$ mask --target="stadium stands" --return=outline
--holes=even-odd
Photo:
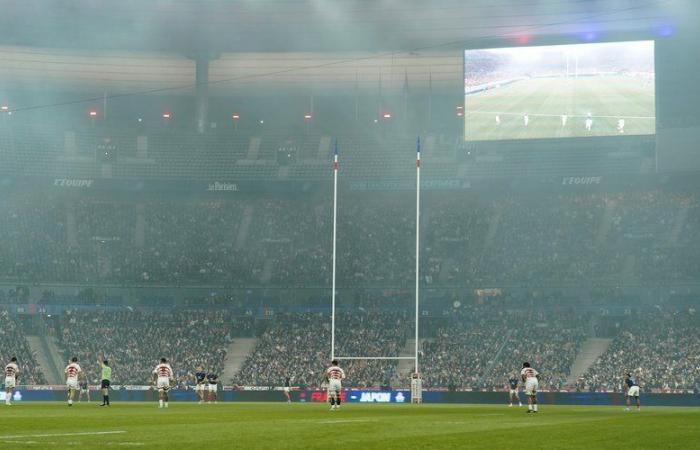
[[[45,384],[46,380],[42,370],[38,367],[35,355],[33,354],[25,337],[25,327],[21,320],[17,317],[9,314],[6,310],[0,311],[0,360],[4,365],[14,356],[18,358],[19,364],[21,365],[20,382],[23,384]]]
[[[610,347],[577,383],[578,389],[586,391],[603,391],[622,392],[625,373],[634,373],[642,382],[647,391],[667,392],[692,391],[696,393],[700,391],[700,366],[698,358],[700,351],[700,321],[694,312],[667,312],[660,309],[652,312],[632,312],[621,321],[619,332]]]
[[[25,281],[136,284],[254,286],[327,286],[330,281],[330,203],[325,196],[288,196],[282,199],[241,194],[232,199],[174,201],[168,198],[139,201],[103,198],[43,197],[8,196],[0,206],[0,230],[7,239],[0,243],[0,279],[9,282]],[[697,248],[700,237],[700,207],[695,195],[655,191],[608,194],[547,194],[536,199],[510,194],[485,196],[457,192],[448,199],[426,195],[424,210],[422,275],[426,286],[482,286],[529,285],[534,282],[550,285],[609,285],[621,279],[635,283],[692,281],[696,276]],[[414,206],[411,194],[372,194],[350,193],[341,198],[338,232],[338,281],[341,286],[411,286],[413,279]]]
[[[167,357],[172,364],[178,385],[191,384],[195,368],[201,364],[210,371],[220,374],[223,368],[223,360],[225,356],[225,345],[231,338],[232,328],[235,324],[230,315],[224,312],[189,310],[170,312],[162,311],[157,313],[140,311],[108,312],[82,312],[68,310],[52,323],[66,361],[76,355],[90,383],[99,383],[98,355],[105,355],[111,362],[114,373],[113,385],[135,384],[139,385],[150,384],[151,372],[161,357]]]
[[[234,382],[245,385],[266,385],[279,386],[285,375],[292,376],[298,385],[315,387],[321,384],[323,371],[328,363],[330,336],[330,321],[327,315],[309,313],[288,315],[277,317],[260,339],[258,345],[244,365]],[[361,309],[353,313],[341,312],[336,319],[337,333],[337,356],[360,357],[375,357],[398,356],[410,329],[411,320],[406,315]],[[389,385],[395,373],[396,361],[374,361],[360,360],[342,363],[347,369],[349,385],[360,387],[377,387]]]
[[[564,383],[582,343],[592,330],[591,313],[569,309],[550,308],[549,303],[533,308],[520,308],[498,301],[494,303],[467,305],[437,320],[438,326],[425,328],[420,358],[425,387],[438,389],[503,390],[509,377],[517,373],[522,362],[529,360],[542,374],[541,388],[550,391],[567,390],[621,392],[625,372],[635,372],[645,392],[698,392],[700,388],[697,354],[700,349],[700,322],[694,310],[650,309],[633,310],[616,318],[612,345],[573,386]],[[290,375],[297,386],[318,387],[329,356],[330,320],[326,313],[285,313],[258,317],[254,322],[223,310],[176,309],[169,312],[151,311],[94,311],[69,309],[57,316],[43,318],[56,336],[64,360],[77,355],[91,383],[98,383],[97,355],[103,354],[113,362],[115,384],[149,384],[155,360],[167,356],[175,369],[178,386],[191,385],[194,368],[199,364],[221,374],[228,343],[238,335],[258,334],[258,342],[233,380],[221,380],[239,385],[280,386],[285,375]],[[398,356],[413,332],[413,319],[410,313],[358,306],[338,312],[336,320],[336,356]],[[1,315],[0,343],[4,360],[17,355],[24,373],[22,384],[42,384],[46,381],[24,337],[25,323],[20,317],[4,311]],[[407,386],[406,374],[398,374],[396,361],[353,360],[342,362],[348,373],[347,385],[357,387]]]

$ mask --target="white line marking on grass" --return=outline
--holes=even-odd
[[[342,419],[338,420],[325,420],[319,421],[316,423],[327,424],[350,423],[374,422],[374,420],[364,419]]]
[[[0,436],[0,439],[18,439],[29,438],[52,437],[81,436],[103,435],[118,434],[122,434],[127,432],[123,430],[118,430],[116,431],[88,432],[66,433],[57,433],[35,434],[16,435],[4,436]]]

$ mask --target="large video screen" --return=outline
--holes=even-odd
[[[466,50],[464,56],[465,102],[465,139],[470,141],[583,137],[592,136],[645,135],[655,133],[655,81],[653,41],[626,42]]]

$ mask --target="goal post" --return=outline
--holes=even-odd
[[[419,321],[420,313],[419,309],[420,299],[420,186],[421,160],[421,141],[419,135],[416,141],[416,220],[415,247],[415,343],[413,356],[336,356],[336,305],[337,287],[336,283],[337,257],[337,247],[338,175],[339,169],[338,142],[335,138],[333,153],[333,165],[332,246],[331,305],[331,360],[414,360],[414,370],[411,376],[410,386],[412,403],[422,403],[422,380],[419,370]]]

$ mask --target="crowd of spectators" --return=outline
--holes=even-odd
[[[163,200],[140,203],[85,199],[33,199],[9,198],[0,204],[0,229],[7,238],[0,243],[0,279],[8,281],[188,285],[212,284],[235,286],[328,286],[331,276],[331,201],[322,195],[272,197],[243,195],[225,200]],[[517,285],[609,284],[622,278],[641,283],[696,280],[700,238],[700,203],[694,194],[651,191],[613,194],[542,194],[527,196],[504,194],[485,196],[464,192],[446,196],[426,194],[421,233],[421,280],[427,285]],[[338,225],[337,256],[339,286],[411,286],[414,280],[415,208],[413,196],[403,193],[366,194],[358,193],[341,196]]]
[[[103,312],[69,310],[57,317],[50,319],[66,362],[74,356],[78,357],[90,383],[99,383],[100,369],[97,362],[100,357],[108,359],[113,370],[113,384],[122,385],[135,384],[139,385],[150,384],[152,377],[151,373],[161,357],[167,358],[172,365],[178,385],[191,384],[196,367],[201,365],[208,371],[221,375],[226,355],[226,344],[232,340],[232,327],[235,323],[229,313],[218,311],[191,310],[172,312],[165,311],[159,312],[130,311],[126,309],[122,312],[107,311]]]
[[[571,368],[587,335],[588,316],[570,311],[555,311],[518,311],[510,313],[507,318],[509,330],[504,346],[487,378],[492,386],[504,385],[509,376],[519,372],[519,362],[529,361],[541,374],[540,388],[550,390],[559,390],[565,388]]]
[[[20,368],[19,384],[44,384],[46,380],[44,375],[37,363],[36,356],[29,346],[24,329],[25,327],[18,317],[14,316],[4,310],[0,312],[0,362],[4,365],[9,363],[11,357],[17,357]]]
[[[263,385],[280,386],[286,376],[293,378],[295,385],[317,387],[322,384],[324,371],[330,364],[331,322],[327,314],[311,313],[278,315],[271,319],[272,323],[259,339],[256,347],[248,357],[233,382],[243,385]],[[404,314],[375,311],[362,308],[357,310],[340,312],[336,320],[336,356],[357,357],[382,357],[399,356],[412,326],[411,319]],[[396,360],[373,360],[361,359],[342,361],[347,373],[347,385],[359,387],[373,387],[388,386],[396,374]]]
[[[501,389],[512,375],[518,378],[521,362],[528,361],[542,373],[541,385],[543,389],[556,390],[564,387],[571,367],[586,335],[585,331],[586,321],[584,317],[569,311],[509,310],[499,306],[486,305],[463,309],[451,319],[449,324],[438,331],[434,339],[424,341],[422,352],[425,384],[434,387],[448,387],[456,389]]]
[[[626,373],[634,374],[640,384],[643,391],[674,392],[700,391],[700,320],[693,310],[682,312],[667,312],[660,310],[642,313],[632,312],[621,322],[619,332],[607,350],[577,382],[577,389],[584,391],[599,391],[624,392],[624,378]]]
[[[509,377],[518,375],[522,361],[528,361],[542,374],[541,389],[622,392],[625,373],[633,373],[645,392],[698,392],[700,388],[700,321],[692,308],[682,312],[661,310],[629,311],[617,317],[611,345],[575,383],[567,383],[570,371],[585,339],[594,333],[592,315],[574,310],[544,307],[509,308],[498,302],[478,302],[458,308],[424,328],[420,352],[421,373],[427,388],[503,390]],[[255,347],[241,364],[233,379],[221,379],[225,384],[280,386],[288,376],[296,386],[315,388],[322,385],[324,371],[330,360],[331,322],[328,313],[314,312],[278,313],[256,318],[235,316],[228,310],[177,310],[166,312],[128,310],[118,311],[65,310],[62,314],[43,318],[55,336],[64,361],[77,355],[90,383],[99,383],[98,357],[109,359],[114,370],[113,385],[148,384],[151,380],[151,372],[160,357],[169,358],[179,386],[192,384],[192,376],[198,364],[221,375],[226,363],[227,346],[241,335],[258,337]],[[336,319],[335,355],[343,358],[412,356],[413,318],[411,313],[355,305],[338,311]],[[23,374],[21,383],[38,384],[47,382],[26,339],[27,320],[4,311],[0,315],[0,356],[5,360],[17,355]],[[346,385],[356,387],[406,387],[413,363],[404,366],[401,372],[398,360],[351,359],[341,361],[347,373]]]
[[[485,378],[495,356],[501,348],[508,329],[508,315],[506,311],[495,307],[484,306],[478,308],[463,309],[444,326],[437,330],[436,336],[423,342],[421,353],[422,374],[425,386],[431,388],[447,387],[453,389],[478,388],[489,382]]]

